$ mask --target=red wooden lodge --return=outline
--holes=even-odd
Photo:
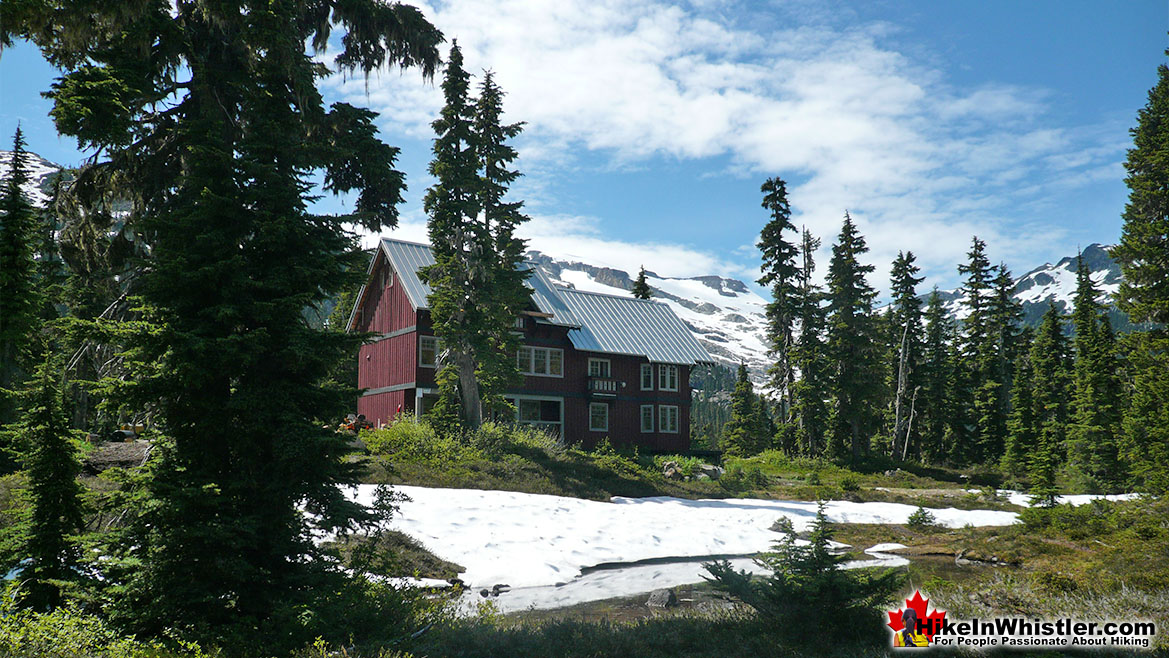
[[[690,369],[697,364],[713,363],[711,357],[667,305],[653,301],[580,291],[553,284],[538,268],[524,264],[532,273],[527,282],[532,303],[515,321],[515,331],[522,334],[522,344],[516,356],[524,382],[506,395],[516,408],[516,421],[541,427],[562,436],[566,442],[592,447],[607,436],[615,446],[634,444],[650,450],[681,451],[689,448],[691,391],[689,384]],[[441,353],[441,341],[432,331],[427,301],[430,290],[418,277],[419,269],[434,262],[428,245],[382,238],[349,320],[348,331],[373,332],[376,337],[360,349],[358,383],[362,390],[357,410],[376,426],[388,423],[398,414],[423,414],[436,399],[436,363]]]

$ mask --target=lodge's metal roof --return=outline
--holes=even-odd
[[[554,285],[542,271],[529,262],[519,266],[532,272],[526,282],[532,293],[532,300],[538,310],[551,316],[537,321],[569,327],[569,339],[578,350],[645,357],[653,362],[693,365],[697,363],[713,363],[712,358],[668,306],[654,301],[579,291]],[[418,270],[435,262],[429,245],[384,238],[381,242],[381,249],[397,273],[397,279],[415,309],[426,309],[431,290],[418,276]],[[350,327],[364,296],[364,286],[351,316]]]
[[[569,338],[577,350],[639,356],[643,356],[652,362],[693,365],[713,362],[711,357],[671,309],[660,302],[576,290],[557,287],[557,292],[580,323],[580,327],[569,331]]]

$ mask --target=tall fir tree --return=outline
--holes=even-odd
[[[838,452],[847,450],[854,462],[867,453],[876,418],[875,400],[881,389],[881,368],[879,342],[872,306],[876,293],[865,277],[874,270],[874,266],[861,264],[859,258],[869,250],[847,211],[841,232],[833,249],[827,277],[828,288],[827,353],[833,370],[830,376],[833,409],[832,444]]]
[[[1056,475],[1063,465],[1066,446],[1070,383],[1070,369],[1067,339],[1064,329],[1064,318],[1052,302],[1047,309],[1037,333],[1030,354],[1034,380],[1032,397],[1034,429],[1034,449],[1028,457],[1028,472],[1031,482],[1031,496],[1043,506],[1053,506],[1056,494]]]
[[[1121,427],[1121,388],[1115,341],[1110,325],[1098,299],[1099,293],[1082,258],[1077,256],[1077,282],[1072,319],[1074,331],[1074,382],[1071,420],[1068,431],[1068,468],[1078,480],[1078,488],[1097,490],[1122,484],[1124,478],[1119,459],[1119,438]]]
[[[996,392],[991,374],[994,357],[991,347],[991,326],[988,309],[993,271],[986,254],[986,243],[974,236],[967,263],[958,266],[959,273],[966,276],[961,289],[967,313],[963,321],[958,348],[959,358],[955,390],[958,434],[955,438],[951,460],[958,465],[975,463],[984,457],[983,448],[987,440],[985,433],[988,416],[993,410],[988,407],[988,398]]]
[[[1001,467],[1008,478],[1020,478],[1026,475],[1030,456],[1035,452],[1037,445],[1035,408],[1033,396],[1036,383],[1033,365],[1030,355],[1033,331],[1026,327],[1019,337],[1020,357],[1016,359],[1014,367],[1010,414],[1008,418],[1008,430]]]
[[[797,246],[786,239],[785,232],[796,230],[790,219],[791,211],[787,197],[786,182],[779,178],[768,178],[760,188],[764,195],[762,205],[770,213],[770,219],[762,230],[757,245],[762,255],[762,275],[757,281],[760,286],[770,286],[772,297],[766,308],[769,354],[775,362],[769,372],[772,388],[779,394],[782,406],[781,421],[787,422],[793,405],[792,386],[794,379],[794,371],[790,357],[794,342],[794,326],[798,311],[797,307],[799,270]]]
[[[652,296],[652,291],[646,280],[646,271],[642,265],[630,291],[636,299],[649,300]]]
[[[32,561],[23,576],[22,603],[36,610],[54,609],[62,602],[62,586],[68,581],[76,580],[79,554],[78,534],[83,528],[82,488],[77,479],[81,469],[74,431],[70,430],[64,408],[61,383],[62,363],[48,354],[24,392],[24,410],[15,432],[28,452],[23,462],[28,479],[28,517],[23,522],[23,553]]]
[[[1013,296],[1014,280],[1006,265],[1001,263],[995,269],[995,275],[991,283],[991,295],[987,305],[987,342],[982,352],[983,383],[976,391],[975,404],[979,440],[978,459],[985,462],[994,462],[1001,459],[1008,431],[1008,418],[1010,411],[1011,387],[1015,361],[1018,355],[1018,337],[1022,314],[1021,305]]]
[[[523,284],[528,272],[518,269],[525,243],[514,236],[515,228],[525,220],[520,202],[504,201],[509,186],[520,174],[508,168],[517,155],[507,142],[521,131],[521,124],[501,124],[502,94],[490,73],[485,75],[477,102],[469,98],[470,76],[463,68],[463,57],[456,43],[452,45],[442,87],[446,102],[440,118],[433,123],[437,136],[430,172],[438,180],[427,192],[424,205],[429,216],[428,227],[435,264],[421,270],[431,289],[429,303],[434,330],[444,345],[443,365],[439,373],[440,408],[457,398],[459,416],[470,428],[477,428],[484,420],[484,402],[497,408],[503,405],[502,392],[517,381],[515,354],[519,344],[511,331],[516,317],[529,300]]]
[[[1118,295],[1119,306],[1137,323],[1149,323],[1148,329],[1130,338],[1129,362],[1132,370],[1131,401],[1124,418],[1122,455],[1131,468],[1132,486],[1154,493],[1169,493],[1169,328],[1169,221],[1169,66],[1163,63],[1157,69],[1158,80],[1148,94],[1148,102],[1138,113],[1137,126],[1131,130],[1133,142],[1125,164],[1129,197],[1123,215],[1122,238],[1112,254],[1120,264],[1124,276]]]
[[[334,28],[345,32],[332,63],[344,71],[368,74],[387,65],[436,70],[441,34],[413,7],[370,0],[229,4],[196,0],[174,4],[149,4],[129,13],[119,4],[86,5],[26,4],[0,27],[0,41],[29,38],[63,73],[50,92],[57,129],[102,156],[79,175],[71,192],[81,199],[87,187],[132,200],[124,224],[152,240],[147,265],[139,276],[142,322],[122,327],[128,349],[128,386],[116,391],[123,401],[152,411],[160,437],[147,485],[148,503],[138,510],[108,566],[108,614],[134,632],[152,634],[169,627],[201,638],[239,632],[271,651],[338,629],[307,624],[259,637],[278,619],[295,618],[325,591],[337,591],[345,576],[321,558],[313,533],[338,531],[376,520],[373,512],[345,498],[339,485],[356,482],[357,469],[344,461],[346,441],[321,426],[352,406],[351,390],[326,385],[332,367],[362,339],[308,326],[301,313],[342,290],[362,255],[347,223],[373,233],[396,224],[404,176],[393,168],[398,151],[378,140],[374,113],[339,102],[327,108],[315,84],[334,69],[314,56],[329,46]],[[353,213],[344,216],[311,214],[312,174],[321,173],[324,191],[357,194]]]
[[[925,314],[925,334],[922,347],[921,374],[921,390],[918,401],[920,447],[919,454],[925,461],[936,464],[945,461],[950,455],[953,436],[953,420],[954,364],[952,356],[955,329],[935,286],[928,299]]]
[[[0,424],[11,422],[17,410],[4,390],[11,390],[23,380],[31,355],[29,351],[31,335],[37,324],[40,304],[37,293],[35,252],[37,213],[23,190],[29,181],[27,154],[22,130],[18,127],[14,135],[12,155],[0,199]]]
[[[829,397],[828,387],[829,365],[826,359],[824,336],[826,324],[826,311],[823,291],[813,282],[814,256],[822,243],[805,228],[802,232],[800,251],[801,262],[797,303],[799,323],[799,333],[792,351],[791,362],[801,375],[793,387],[794,410],[793,415],[798,428],[797,443],[803,455],[814,457],[824,454],[829,410],[826,401]]]
[[[922,317],[921,300],[916,291],[916,286],[925,278],[916,276],[920,271],[913,252],[900,252],[892,264],[891,277],[892,306],[890,318],[896,353],[893,371],[894,413],[892,440],[893,456],[903,459],[907,457],[913,440],[913,415],[916,411],[916,399],[921,387]]]

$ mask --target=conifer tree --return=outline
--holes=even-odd
[[[1068,430],[1068,449],[1069,469],[1075,476],[1088,480],[1080,485],[1092,489],[1123,483],[1118,456],[1121,410],[1119,367],[1115,353],[1115,343],[1110,324],[1098,300],[1099,293],[1082,258],[1077,256],[1077,282],[1072,319],[1075,335],[1074,383],[1071,420]]]
[[[76,445],[64,411],[60,381],[61,364],[49,356],[39,367],[24,394],[24,412],[15,432],[27,452],[24,463],[29,481],[28,497],[29,507],[28,517],[24,522],[23,554],[32,559],[28,571],[21,576],[25,579],[23,604],[37,610],[57,608],[61,600],[61,584],[76,579],[75,567],[79,554],[76,536],[83,527],[82,490],[76,479],[81,470]]]
[[[791,363],[801,373],[793,388],[794,407],[793,415],[798,425],[797,440],[803,455],[815,457],[824,453],[829,411],[827,406],[829,365],[826,360],[824,337],[826,322],[826,310],[823,304],[824,294],[812,280],[815,265],[814,256],[821,243],[805,227],[802,232],[800,252],[801,262],[797,303],[800,331],[792,352]]]
[[[1030,357],[1034,380],[1032,397],[1035,447],[1028,460],[1028,472],[1032,483],[1031,493],[1034,499],[1044,506],[1054,505],[1056,492],[1056,474],[1063,464],[1068,420],[1068,397],[1070,390],[1070,372],[1063,316],[1050,302],[1033,344]]]
[[[1132,337],[1129,353],[1132,381],[1130,405],[1123,422],[1123,456],[1130,466],[1133,486],[1154,493],[1169,492],[1169,331],[1169,213],[1169,85],[1169,66],[1163,63],[1158,66],[1158,81],[1149,92],[1147,105],[1138,112],[1137,126],[1131,130],[1134,144],[1128,152],[1125,181],[1130,191],[1123,215],[1122,238],[1112,254],[1120,264],[1124,277],[1118,296],[1119,305],[1135,323],[1150,323],[1149,329]]]
[[[908,453],[912,438],[912,415],[915,411],[916,397],[920,387],[921,331],[921,301],[916,292],[916,287],[924,278],[915,276],[921,269],[915,265],[915,255],[911,252],[900,252],[892,265],[891,278],[892,305],[891,310],[891,328],[896,347],[896,358],[893,371],[894,413],[892,448],[895,457],[904,458]]]
[[[787,197],[786,184],[781,178],[768,178],[760,188],[764,195],[762,206],[769,211],[771,218],[762,230],[757,245],[762,254],[762,275],[757,281],[760,286],[771,286],[772,298],[766,309],[768,323],[767,336],[769,344],[769,354],[775,361],[769,372],[772,387],[779,395],[783,407],[780,420],[787,423],[793,405],[792,388],[794,377],[791,354],[794,343],[793,327],[798,313],[797,305],[799,269],[797,264],[798,248],[785,238],[785,232],[796,230],[790,219],[791,211]]]
[[[952,344],[954,340],[954,328],[936,287],[927,300],[925,335],[922,348],[922,363],[921,390],[918,401],[920,448],[921,457],[930,463],[939,463],[947,459],[951,452],[954,419],[953,400],[954,362],[952,356]]]
[[[881,372],[877,336],[872,306],[876,294],[865,278],[875,268],[871,265],[862,265],[858,258],[869,250],[847,211],[841,232],[833,249],[827,277],[828,291],[827,353],[833,369],[830,378],[834,409],[833,444],[837,450],[848,449],[854,462],[867,453],[876,415],[874,401],[880,390]]]
[[[1030,353],[1032,340],[1032,331],[1028,328],[1023,331],[1019,339],[1020,350],[1025,350],[1015,362],[1012,388],[1011,409],[1008,421],[1008,433],[1001,465],[1002,469],[1008,477],[1019,477],[1026,474],[1030,457],[1037,448],[1035,408],[1033,397],[1036,382]]]
[[[344,461],[346,441],[321,426],[352,406],[351,390],[326,384],[340,355],[355,353],[360,337],[310,327],[301,314],[341,291],[362,256],[348,223],[373,233],[396,224],[404,176],[393,168],[398,151],[378,140],[374,113],[339,102],[327,108],[315,84],[334,69],[314,56],[336,41],[335,68],[367,74],[384,66],[420,67],[427,76],[438,66],[441,34],[413,7],[370,0],[231,4],[195,1],[148,4],[129,12],[121,3],[24,5],[0,27],[0,41],[29,38],[63,73],[50,91],[57,128],[102,157],[79,174],[69,193],[82,200],[86,189],[132,200],[124,223],[152,240],[147,265],[138,276],[142,321],[121,327],[119,338],[129,347],[128,386],[114,391],[120,401],[152,411],[160,437],[147,485],[147,503],[137,510],[111,563],[108,614],[133,632],[153,634],[165,627],[204,637],[236,632],[257,635],[277,620],[299,618],[321,592],[338,590],[341,574],[321,558],[312,533],[337,531],[375,520],[374,512],[346,499],[338,485],[355,482],[358,470]],[[312,174],[321,173],[324,191],[357,194],[353,213],[343,216],[311,214]],[[300,643],[332,628],[289,625],[261,640],[266,651],[280,653],[279,643]],[[340,40],[329,39],[335,28],[346,32]]]
[[[1001,458],[1006,438],[1014,364],[1018,350],[1018,335],[1021,316],[1021,306],[1012,295],[1014,280],[1004,263],[995,268],[995,275],[991,285],[991,296],[987,305],[987,343],[982,352],[982,370],[984,379],[975,396],[975,407],[979,441],[977,454],[979,461],[993,461]]]
[[[652,297],[652,291],[646,280],[646,271],[642,265],[633,284],[631,291],[634,297],[638,299],[647,300]]]
[[[37,213],[23,190],[29,179],[27,156],[22,130],[18,127],[14,136],[12,155],[0,199],[0,424],[11,422],[15,410],[3,390],[13,388],[23,380],[23,371],[28,364],[30,339],[36,325],[39,308],[36,285],[35,242]]]
[[[983,449],[988,439],[985,432],[997,393],[997,388],[991,376],[992,364],[995,360],[991,345],[992,330],[988,310],[993,270],[986,255],[986,243],[974,236],[967,263],[958,266],[958,272],[966,276],[961,289],[967,313],[963,323],[959,344],[959,372],[956,378],[955,397],[959,433],[955,438],[951,459],[958,464],[975,463],[985,457]]]
[[[740,364],[735,387],[731,395],[731,417],[724,427],[721,446],[727,454],[738,456],[748,456],[756,454],[766,447],[758,434],[760,417],[757,408],[758,404],[745,364]]]
[[[485,76],[478,101],[469,98],[470,76],[463,68],[462,52],[453,44],[442,85],[446,102],[441,117],[433,123],[437,136],[430,171],[438,182],[428,190],[423,204],[429,216],[428,229],[435,263],[420,272],[431,287],[429,302],[434,331],[444,342],[444,364],[438,375],[441,401],[459,400],[459,416],[472,429],[482,424],[484,400],[499,407],[502,392],[516,381],[515,355],[518,344],[511,332],[514,318],[529,301],[523,284],[528,272],[518,269],[525,243],[514,236],[515,228],[526,219],[521,212],[522,203],[503,201],[509,185],[520,174],[507,168],[517,155],[506,141],[521,132],[521,124],[501,125],[502,94],[489,73]]]

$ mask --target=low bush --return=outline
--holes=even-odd
[[[698,470],[703,464],[702,460],[695,457],[687,457],[679,455],[658,455],[653,457],[653,464],[658,472],[662,471],[666,463],[671,462],[675,462],[682,475],[686,477],[692,477],[697,474]]]
[[[940,527],[933,513],[923,507],[919,507],[908,517],[906,525],[909,527],[920,530],[930,530]]]

